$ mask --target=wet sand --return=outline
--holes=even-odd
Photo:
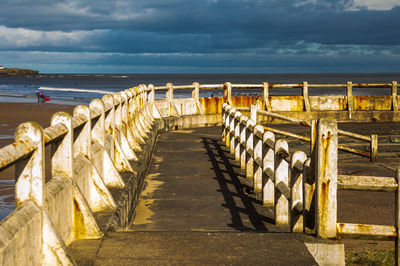
[[[53,114],[59,111],[65,111],[69,113],[72,113],[74,106],[70,105],[61,105],[49,103],[42,103],[34,102],[30,103],[0,102],[0,147],[3,147],[14,142],[14,132],[19,124],[29,121],[37,122],[45,128],[49,126],[51,117]],[[15,171],[14,166],[12,166],[0,172],[0,220],[7,215],[15,208],[14,189]],[[49,148],[47,148],[45,153],[49,154]]]
[[[15,129],[17,128],[19,124],[29,121],[33,121],[38,123],[45,128],[49,126],[51,117],[53,114],[59,111],[65,111],[69,113],[72,113],[74,106],[70,105],[61,105],[49,103],[42,103],[38,102],[28,103],[16,103],[2,102],[0,105],[0,148],[13,142]]]

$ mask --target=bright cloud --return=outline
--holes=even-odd
[[[353,7],[357,7],[366,8],[369,10],[390,10],[395,7],[398,6],[400,6],[400,1],[398,0],[353,0],[354,2]]]

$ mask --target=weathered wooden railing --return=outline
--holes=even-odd
[[[324,238],[335,238],[340,237],[388,240],[395,240],[396,246],[396,265],[399,261],[399,252],[400,200],[399,184],[400,168],[396,168],[396,173],[394,177],[338,175],[338,130],[336,120],[322,119],[311,122],[315,125],[315,141],[312,146],[309,159],[303,151],[296,151],[290,155],[288,143],[284,139],[275,140],[275,134],[256,123],[256,111],[252,112],[251,119],[233,107],[224,103],[222,117],[222,139],[230,149],[236,160],[240,161],[241,168],[246,170],[246,177],[253,179],[255,193],[260,193],[264,204],[273,206],[275,223],[279,225],[290,226],[292,232],[314,233],[318,236]],[[395,219],[393,226],[363,224],[337,223],[337,189],[345,189],[371,191],[395,192]],[[315,199],[315,207],[310,203]]]
[[[76,239],[102,237],[104,228],[100,228],[100,222],[94,217],[111,212],[103,226],[124,226],[132,212],[138,198],[138,193],[141,189],[144,170],[139,167],[133,168],[131,162],[149,161],[149,152],[141,149],[150,149],[150,154],[154,143],[154,120],[151,105],[147,103],[146,90],[142,85],[113,95],[106,95],[101,99],[95,99],[88,106],[80,105],[75,108],[72,116],[64,112],[55,113],[51,120],[51,126],[45,129],[33,122],[22,123],[16,130],[14,143],[0,149],[0,171],[15,164],[16,181],[15,195],[17,208],[0,223],[0,261],[2,265],[63,265],[74,264],[73,258],[70,257],[65,245]],[[45,184],[45,149],[46,145],[51,145],[51,156],[50,161],[51,179]]]
[[[288,144],[285,140],[275,140],[275,135],[231,107],[222,107],[223,102],[236,105],[238,109],[255,104],[266,111],[283,112],[290,111],[293,116],[306,114],[307,119],[317,118],[327,110],[344,114],[341,118],[348,121],[353,119],[353,113],[357,120],[370,120],[399,121],[397,83],[382,84],[309,84],[305,81],[301,84],[230,84],[202,85],[196,82],[191,85],[140,86],[94,100],[87,106],[76,106],[72,116],[61,111],[53,116],[50,128],[42,129],[38,124],[31,122],[20,125],[16,131],[14,143],[0,149],[0,171],[15,164],[16,184],[16,209],[0,223],[0,258],[3,265],[34,264],[74,264],[65,246],[75,239],[101,237],[105,229],[115,227],[124,228],[132,215],[138,198],[158,128],[165,130],[221,123],[219,113],[224,112],[224,134],[226,143],[246,170],[246,175],[254,177],[254,190],[262,195],[264,204],[274,204],[277,224],[290,225],[293,232],[307,231],[307,227],[316,229],[318,235],[324,237],[335,237],[339,234],[346,234],[347,230],[341,231],[336,221],[336,212],[334,196],[322,197],[322,193],[335,192],[337,183],[344,188],[361,187],[353,180],[366,178],[340,176],[335,179],[335,171],[327,171],[328,167],[333,167],[337,153],[328,154],[327,148],[316,154],[314,162],[326,162],[313,171],[312,160],[302,152],[289,153]],[[391,95],[364,97],[352,95],[352,88],[376,87],[392,88]],[[308,89],[313,87],[324,88],[346,87],[347,96],[308,96]],[[330,128],[328,132],[322,132],[329,123],[323,120],[319,124],[315,147],[323,147],[337,132]],[[269,88],[302,88],[302,96],[269,96]],[[261,97],[232,96],[232,89],[261,89]],[[201,89],[224,89],[224,97],[199,97]],[[50,180],[45,184],[45,148],[51,146],[50,168],[51,172]],[[174,99],[174,90],[192,90],[192,97],[187,99]],[[397,191],[397,183],[391,181],[374,187]],[[318,199],[316,217],[310,208],[315,188]],[[378,113],[369,114],[366,118],[356,112],[382,111],[382,120]],[[156,100],[157,91],[166,91],[165,100]],[[370,177],[367,181],[384,179],[377,177]],[[394,232],[392,227],[384,227],[386,231]],[[396,241],[398,224],[397,219],[395,225]],[[324,180],[319,177],[320,172],[325,174]],[[308,226],[316,220],[316,227]],[[323,185],[329,182],[329,191]]]
[[[359,155],[370,158],[371,162],[376,162],[378,158],[378,135],[374,134],[367,136],[343,130],[338,129],[338,134],[348,137],[369,142],[370,146],[370,152],[355,149],[343,144],[338,144],[338,148],[343,151]],[[258,115],[270,117],[284,121],[303,126],[308,127],[314,127],[314,132],[316,124],[308,121],[301,120],[287,116],[278,114],[273,112],[263,110],[259,110],[257,105],[251,105],[250,109],[251,115],[254,121],[258,121],[257,119]],[[264,125],[264,129],[279,134],[284,135],[305,141],[313,142],[312,138],[314,137],[314,133],[309,137],[270,127]]]

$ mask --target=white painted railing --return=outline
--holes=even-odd
[[[140,191],[139,171],[133,169],[130,162],[137,161],[146,138],[150,137],[154,124],[152,105],[147,102],[147,93],[144,85],[111,95],[106,95],[101,99],[95,99],[87,106],[82,105],[76,106],[72,116],[64,112],[59,112],[53,115],[50,127],[45,129],[33,122],[21,124],[16,130],[14,143],[0,149],[0,171],[15,164],[16,180],[15,196],[17,208],[0,223],[0,265],[69,265],[74,263],[65,246],[74,240],[102,237],[103,233],[95,217],[96,213],[109,212],[117,212],[122,220],[131,214],[123,209],[118,210],[118,206],[125,197],[130,208],[137,199],[136,191]],[[45,154],[44,150],[46,145],[51,145],[51,180],[45,184]],[[119,189],[122,196],[118,199],[113,198],[110,191]],[[121,175],[125,172],[130,174],[131,178],[125,181]]]
[[[336,120],[322,119],[312,122],[311,130],[310,134],[316,136],[314,141],[310,143],[311,148],[310,157],[301,151],[290,153],[287,141],[283,139],[277,139],[272,131],[266,131],[264,126],[256,124],[256,112],[251,112],[251,119],[244,115],[234,107],[224,103],[222,117],[222,139],[235,157],[240,162],[241,168],[246,170],[246,178],[253,178],[254,193],[260,193],[264,205],[273,206],[275,225],[290,226],[292,232],[314,233],[318,236],[324,238],[335,238],[340,237],[388,240],[395,240],[396,246],[395,263],[399,263],[400,192],[399,187],[400,168],[396,169],[395,177],[358,176],[338,175],[338,130]],[[395,218],[393,226],[364,224],[337,223],[337,189],[395,192]],[[315,200],[315,207],[311,204]]]
[[[75,108],[72,116],[62,111],[53,115],[50,128],[43,129],[40,125],[31,122],[20,125],[16,131],[14,143],[0,149],[0,171],[15,164],[16,174],[16,209],[0,223],[0,260],[3,265],[52,264],[74,264],[65,246],[75,239],[102,237],[102,225],[94,217],[105,212],[117,213],[115,219],[122,228],[134,209],[143,181],[144,169],[133,169],[131,162],[144,166],[151,156],[145,150],[154,145],[154,128],[158,117],[178,117],[165,127],[166,129],[219,123],[219,118],[208,118],[202,114],[220,116],[222,102],[234,103],[237,99],[232,96],[232,89],[261,89],[265,107],[268,111],[280,109],[282,98],[269,96],[269,88],[302,88],[302,98],[292,97],[292,102],[301,103],[299,110],[308,113],[315,110],[312,105],[319,100],[308,96],[308,87],[344,87],[336,84],[232,84],[201,85],[195,82],[191,85],[140,86],[94,100],[88,106],[80,105]],[[231,107],[224,106],[224,133],[226,144],[246,171],[246,176],[254,178],[254,190],[261,193],[264,204],[275,206],[276,224],[289,225],[294,232],[303,232],[310,220],[314,220],[310,207],[315,188],[322,201],[318,206],[330,206],[336,194],[322,197],[323,187],[313,183],[315,171],[310,171],[310,159],[302,152],[289,153],[288,144],[285,140],[275,140],[274,134],[257,125],[256,119],[244,117],[240,112]],[[353,111],[352,87],[392,87],[391,110],[398,110],[397,82],[390,84],[344,84],[347,89],[346,104],[349,114]],[[335,209],[327,222],[320,222],[326,220],[326,209],[316,215],[318,236],[331,237],[331,232],[341,233],[337,228]],[[224,97],[199,99],[199,89],[224,89]],[[44,150],[46,145],[51,145],[51,180],[45,184],[45,155]],[[174,99],[173,91],[192,89],[192,99]],[[336,191],[336,185],[341,179],[334,176],[325,177],[332,181],[329,192]],[[155,101],[156,91],[166,91],[166,100]],[[326,148],[315,160],[328,154]],[[188,116],[202,116],[197,120],[190,120]],[[117,199],[111,195],[117,191],[121,194]],[[327,142],[315,143],[317,148]],[[253,102],[254,98],[247,97],[248,103]],[[343,110],[336,105],[331,110]],[[320,130],[328,122],[321,122]],[[327,169],[328,165],[322,165],[320,169]],[[358,186],[350,181],[350,187]],[[330,127],[329,132],[338,132]],[[127,173],[131,178],[123,178]],[[162,122],[169,123],[168,118]],[[330,142],[335,140],[325,139]]]

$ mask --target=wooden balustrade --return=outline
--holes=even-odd
[[[247,178],[252,173],[254,192],[261,195],[264,205],[273,206],[275,223],[281,226],[290,226],[292,232],[316,233],[317,236],[324,238],[334,238],[339,237],[377,239],[384,240],[395,240],[396,246],[396,264],[398,264],[400,247],[399,242],[400,207],[399,184],[400,168],[396,169],[395,177],[387,177],[338,175],[338,134],[343,132],[338,130],[336,120],[322,119],[312,122],[311,133],[316,142],[311,142],[311,158],[300,150],[290,154],[288,143],[282,139],[275,140],[275,135],[270,128],[257,125],[254,121],[257,111],[251,106],[251,118],[246,117],[228,104],[224,104],[223,108],[225,140],[229,131],[230,138],[235,140],[246,151],[245,155],[253,158],[249,160],[246,156],[244,162],[253,162],[248,164],[241,162],[241,166],[245,169]],[[392,226],[363,224],[337,223],[337,189],[395,192],[396,197],[395,206],[395,220]],[[352,137],[367,139],[366,137],[344,132]],[[235,156],[235,160],[243,160],[243,157]],[[373,142],[375,138],[373,134],[369,140]],[[315,200],[315,207],[311,204]]]

